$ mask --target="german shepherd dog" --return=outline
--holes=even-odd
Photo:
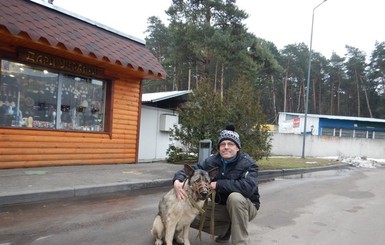
[[[201,210],[210,191],[210,182],[216,175],[218,171],[218,168],[214,168],[208,172],[199,169],[195,170],[190,165],[184,164],[184,170],[186,175],[186,179],[184,186],[188,195],[188,200],[181,200],[177,198],[174,188],[163,196],[159,203],[159,210],[152,227],[151,232],[155,239],[155,245],[162,245],[164,240],[166,245],[172,245],[174,238],[177,243],[186,245],[190,245],[189,238],[189,229],[192,222],[199,213],[198,206]]]

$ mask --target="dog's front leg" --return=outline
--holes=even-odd
[[[190,245],[189,238],[189,231],[190,225],[187,225],[183,227],[183,233],[184,245]]]
[[[165,240],[166,245],[173,245],[173,240],[177,223],[176,222],[172,222],[168,221],[166,225]]]

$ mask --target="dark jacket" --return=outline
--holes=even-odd
[[[219,167],[220,170],[213,181],[217,181],[216,190],[216,202],[220,204],[226,204],[226,201],[230,193],[235,192],[241,193],[245,197],[250,199],[258,210],[260,205],[258,186],[258,164],[246,153],[242,152],[238,152],[237,157],[226,165],[219,153],[209,157],[202,162],[191,166],[195,169],[199,168],[208,171],[215,167]],[[183,169],[174,174],[173,182],[178,180],[183,182],[186,176]]]

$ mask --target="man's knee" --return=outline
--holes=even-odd
[[[247,213],[248,217],[249,222],[250,221],[255,218],[256,214],[257,214],[257,210],[250,200],[245,197],[241,194],[236,192],[234,192],[229,195],[226,205],[228,211],[229,211],[230,216],[232,216],[230,209],[236,213],[242,213],[246,215]]]
[[[245,197],[241,194],[237,192],[232,192],[228,197],[227,202],[226,204],[228,208],[231,207],[237,207],[245,206],[247,203],[247,201]]]

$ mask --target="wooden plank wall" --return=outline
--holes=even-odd
[[[134,163],[137,157],[138,139],[138,133],[140,93],[140,86],[139,82],[115,81],[114,86],[115,95],[113,97],[113,111],[112,130],[111,134],[107,133],[91,133],[63,131],[44,130],[0,128],[0,168],[13,168],[26,167],[49,166],[100,164]]]

